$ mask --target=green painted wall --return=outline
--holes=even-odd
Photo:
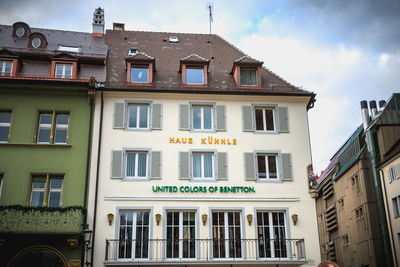
[[[12,110],[11,134],[8,144],[0,144],[0,172],[4,173],[3,184],[0,201],[0,205],[25,205],[29,201],[32,173],[60,173],[64,174],[62,206],[84,205],[84,197],[89,124],[89,113],[90,109],[88,101],[87,88],[80,90],[46,90],[14,88],[10,89],[0,88],[0,110]],[[43,145],[35,143],[35,137],[37,133],[39,112],[46,110],[69,111],[70,113],[67,145]]]

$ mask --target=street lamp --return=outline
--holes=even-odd
[[[85,244],[85,251],[86,257],[85,265],[88,266],[90,265],[90,262],[88,260],[88,252],[90,248],[91,250],[90,244],[91,242],[92,230],[89,229],[88,225],[86,225],[85,229],[82,231],[83,237]]]

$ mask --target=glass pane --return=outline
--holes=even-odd
[[[0,127],[0,141],[8,141],[9,129],[9,127]]]
[[[68,133],[67,129],[56,129],[55,133],[55,137],[54,142],[57,143],[67,143],[67,131]]]
[[[57,126],[62,125],[68,125],[69,117],[68,115],[57,115],[56,118],[56,124]]]
[[[265,156],[261,155],[257,156],[258,175],[258,178],[266,178],[266,171]]]
[[[131,70],[131,82],[142,83],[147,83],[148,81],[148,68],[132,67]]]
[[[65,64],[65,77],[67,77],[67,78],[72,76],[72,66],[71,64],[67,64],[66,66]]]
[[[250,86],[256,86],[257,84],[257,70],[255,69],[242,69],[241,67],[240,72],[240,83],[241,85]]]
[[[0,112],[0,123],[10,123],[11,119],[11,112]]]
[[[148,106],[142,105],[140,107],[139,105],[140,113],[140,118],[139,127],[142,128],[147,128],[148,126]]]
[[[58,207],[60,206],[61,198],[61,192],[50,192],[49,195],[48,206],[51,207]]]
[[[202,108],[204,109],[204,129],[212,129],[212,108],[210,107],[206,107]]]
[[[50,180],[50,189],[60,189],[62,188],[63,180],[63,179],[58,178],[54,178]]]
[[[56,77],[61,77],[63,73],[63,65],[57,64],[56,67]]]
[[[193,156],[193,177],[201,177],[201,154],[198,154],[194,153]]]
[[[139,153],[138,156],[138,176],[141,177],[145,177],[146,175],[146,168],[147,154],[145,153]]]
[[[50,124],[51,126],[52,122],[52,114],[40,114],[40,124]]]
[[[135,176],[135,167],[136,153],[127,153],[127,165],[126,174],[128,177],[132,177]]]
[[[266,121],[266,125],[267,129],[265,130],[272,131],[274,130],[273,111],[274,110],[269,109],[266,109],[265,111]]]
[[[261,109],[256,109],[255,112],[256,128],[256,130],[264,130],[263,115],[263,110]]]
[[[11,73],[12,69],[12,62],[6,62],[5,72],[7,73]]]
[[[187,68],[186,71],[186,83],[189,84],[204,84],[204,80],[203,77],[204,72],[202,68]]]
[[[212,169],[213,161],[213,154],[204,154],[204,177],[208,178],[212,178],[213,176],[213,167]]]
[[[34,181],[32,184],[32,188],[35,189],[44,189],[45,187],[45,181]]]
[[[42,191],[38,192],[32,192],[31,201],[31,206],[42,206],[43,204],[44,196],[44,192]]]
[[[268,156],[268,161],[269,177],[270,179],[274,179],[277,178],[277,174],[276,161],[276,156]]]
[[[199,107],[193,107],[193,128],[196,129],[201,129],[201,108]]]
[[[49,129],[39,129],[38,140],[38,142],[43,143],[49,143],[50,139],[51,130]]]
[[[137,112],[138,106],[134,105],[129,105],[129,122],[128,127],[132,128],[136,128],[137,126]]]

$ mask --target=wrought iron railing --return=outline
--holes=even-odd
[[[109,265],[116,264],[123,262],[151,262],[155,263],[166,262],[192,262],[219,261],[223,262],[230,261],[253,261],[284,262],[305,262],[306,260],[304,239],[204,239],[176,239],[172,240],[162,239],[143,239],[129,240],[107,239],[105,250],[105,264]]]

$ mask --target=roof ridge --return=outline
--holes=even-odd
[[[125,30],[123,31],[110,29],[106,29],[106,31],[123,32],[131,32],[148,33],[153,33],[170,34],[184,34],[199,35],[203,35],[218,36],[215,34],[203,33],[185,32],[177,32],[159,31],[155,31],[137,30]]]
[[[306,92],[311,93],[311,91],[305,90],[294,85],[283,78],[274,72],[264,66],[262,66],[262,70],[263,69],[267,71],[271,74],[275,76],[282,81],[299,90]],[[217,34],[214,35],[224,41],[239,52],[241,53],[245,56],[250,57],[248,58],[255,59],[251,57],[246,53],[244,52],[236,46],[221,36]]]

